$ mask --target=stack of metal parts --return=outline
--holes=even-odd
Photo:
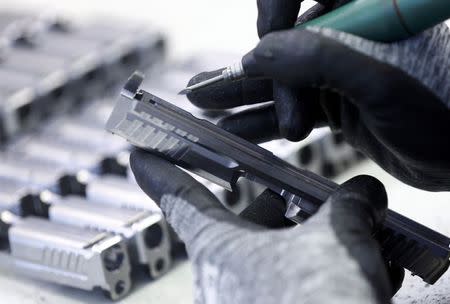
[[[102,131],[104,122],[103,116],[99,116],[100,100],[92,109],[91,101],[116,94],[123,80],[135,69],[148,69],[161,62],[164,54],[164,41],[159,33],[134,25],[115,25],[111,23],[95,23],[79,26],[54,18],[0,13],[0,142],[3,150],[0,155],[0,229],[1,245],[11,256],[16,271],[35,278],[86,290],[101,289],[112,299],[119,299],[130,291],[133,273],[143,268],[154,280],[169,270],[172,263],[169,231],[161,212],[154,203],[124,177],[127,171],[127,144],[109,136]],[[112,196],[113,200],[103,199],[102,190]],[[123,199],[124,209],[116,202]]]
[[[212,66],[220,66],[231,60],[228,55],[199,56],[191,60],[154,67],[156,63],[161,63],[164,50],[162,36],[137,26],[117,27],[101,24],[77,27],[53,18],[36,18],[28,16],[5,16],[0,15],[1,50],[0,57],[0,132],[4,150],[0,154],[0,243],[13,260],[14,269],[24,275],[51,282],[85,290],[101,289],[112,299],[120,299],[130,292],[135,273],[144,270],[154,280],[170,270],[173,258],[179,255],[182,245],[167,225],[159,208],[137,186],[129,168],[129,152],[131,148],[125,141],[104,131],[104,125],[113,108],[115,96],[120,86],[133,70],[138,68],[147,72],[149,81],[143,87],[200,117],[213,121],[230,112],[203,111],[194,107],[183,97],[176,94],[186,83],[191,76]],[[267,144],[266,148],[294,164],[329,177],[335,176],[361,159],[356,152],[325,130],[318,130],[307,142],[299,143],[276,141]],[[234,192],[228,192],[206,181],[202,180],[231,211],[238,213],[263,190],[257,185],[243,180]]]
[[[4,141],[21,131],[33,127],[49,116],[67,111],[85,101],[104,93],[106,89],[112,88],[118,81],[122,81],[133,69],[146,67],[160,61],[163,54],[164,41],[159,34],[136,25],[105,23],[94,23],[78,26],[56,18],[0,13],[0,142]]]

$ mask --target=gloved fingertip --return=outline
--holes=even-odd
[[[388,201],[387,194],[384,185],[379,180],[374,177],[366,175],[359,175],[347,181],[341,185],[334,195],[355,195],[360,203],[366,205],[371,212],[371,215],[374,221],[374,225],[378,225],[384,220],[386,213]]]
[[[279,129],[280,136],[290,141],[297,142],[302,140],[306,138],[310,134],[314,127],[314,123],[307,123],[306,119],[301,119],[307,115],[300,114],[295,116],[293,115],[284,115],[284,117],[278,119],[279,123],[278,127]]]
[[[278,119],[278,124],[280,135],[285,138],[291,141],[299,141],[305,139],[310,134],[314,127],[316,122],[315,104],[317,100],[311,100],[311,96],[306,96],[305,92],[301,95],[299,91],[276,81],[274,81],[273,88],[273,94],[275,102],[275,106]]]
[[[203,108],[215,108],[215,103],[210,101],[215,100],[214,95],[217,95],[217,93],[214,89],[215,85],[202,88],[189,92],[186,96],[191,103],[198,107]],[[219,70],[204,72],[200,73],[192,77],[188,82],[187,87],[194,85],[208,79],[212,78],[221,74],[223,69],[217,69]]]
[[[145,159],[146,153],[137,148],[133,148],[130,154],[130,167],[132,171],[136,178],[138,178],[142,175],[144,170],[146,170],[139,164],[145,163]]]
[[[168,194],[172,194],[176,195],[186,189],[194,188],[198,183],[189,175],[168,161],[158,156],[143,150],[137,149],[130,154],[130,166],[137,183],[144,192],[158,204],[162,196]]]
[[[286,204],[284,200],[281,196],[274,192],[268,189],[266,189],[263,193],[258,196],[253,203],[252,203],[241,212],[239,216],[244,219],[251,222],[268,228],[275,229],[285,228],[293,226],[295,224],[293,222],[286,218],[285,214],[286,212]]]
[[[259,143],[281,138],[278,129],[278,122],[273,105],[254,108],[227,116],[221,119],[217,124],[218,126],[227,131],[254,143]]]
[[[156,189],[152,191],[148,191],[151,190],[147,188],[148,181],[147,180],[153,172],[149,166],[150,162],[154,160],[150,155],[150,154],[146,152],[139,149],[134,149],[130,155],[130,167],[135,179],[138,184],[144,191],[148,195],[154,200],[158,203],[161,197],[162,193],[159,193]]]
[[[405,270],[403,267],[392,264],[388,265],[387,266],[387,271],[391,282],[392,290],[392,297],[397,293],[402,286],[404,280],[405,274]]]

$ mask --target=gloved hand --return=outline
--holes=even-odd
[[[227,84],[217,84],[188,94],[188,98],[197,106],[210,109],[221,109],[270,101],[274,102],[235,114],[222,120],[219,124],[224,128],[256,143],[282,137],[296,141],[305,138],[314,127],[328,125],[336,132],[342,132],[346,141],[375,161],[388,172],[404,182],[416,187],[433,191],[450,190],[450,31],[444,23],[405,41],[388,44],[373,42],[348,34],[328,29],[315,28],[282,30],[294,26],[300,5],[299,0],[260,0],[258,4],[258,29],[260,36],[264,36],[251,54],[255,58],[252,68],[264,75],[264,79],[249,79]],[[305,21],[330,9],[329,7],[317,6],[299,19]],[[198,74],[188,83],[191,85],[207,78],[217,75],[220,71]]]
[[[304,225],[291,228],[275,229],[262,226],[281,227],[282,220],[276,221],[277,217],[283,217],[282,209],[285,204],[281,197],[269,191],[264,192],[254,203],[258,207],[252,211],[273,207],[268,217],[255,216],[261,225],[256,224],[235,215],[226,210],[212,193],[189,175],[163,159],[142,151],[134,151],[131,155],[131,167],[139,185],[154,201],[158,202],[168,221],[185,244],[193,266],[196,303],[351,303],[388,303],[392,292],[386,268],[377,243],[371,236],[372,232],[383,220],[387,206],[387,199],[383,185],[375,179],[367,176],[356,177],[340,186],[314,216],[307,220]],[[245,217],[250,218],[255,214],[249,211]],[[270,222],[263,222],[265,217]]]

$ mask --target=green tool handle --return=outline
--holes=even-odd
[[[309,26],[325,27],[353,34],[370,40],[384,42],[391,42],[405,39],[442,22],[450,18],[450,0],[355,0],[333,11],[303,24],[295,26],[298,28],[303,28]]]

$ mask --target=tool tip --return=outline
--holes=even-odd
[[[182,90],[177,94],[180,95],[186,95],[192,91],[191,89],[186,88]]]

